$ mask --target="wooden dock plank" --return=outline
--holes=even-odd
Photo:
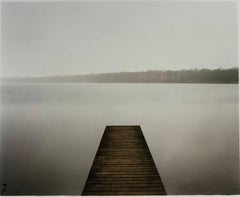
[[[82,195],[166,195],[166,192],[150,152],[142,132],[140,126],[107,126],[105,130],[101,141],[86,182]]]

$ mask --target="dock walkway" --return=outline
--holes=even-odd
[[[140,126],[107,126],[105,130],[97,152],[91,169],[88,176],[82,195],[165,195],[166,193],[162,182],[148,147],[142,132]]]

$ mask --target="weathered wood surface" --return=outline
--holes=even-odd
[[[148,147],[140,127],[138,126],[107,126],[104,133],[87,180],[82,195],[165,195],[166,193],[162,182],[155,165]]]

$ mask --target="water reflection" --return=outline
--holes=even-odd
[[[7,194],[37,194],[80,195],[85,182],[104,129],[106,125],[140,124],[168,194],[234,194],[239,193],[238,164],[238,85],[178,84],[2,84],[1,125],[1,183],[8,183]]]

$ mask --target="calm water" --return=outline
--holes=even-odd
[[[59,84],[2,84],[1,89],[1,178],[0,183],[8,183],[7,194],[63,194],[68,195],[72,194],[79,195],[84,185],[103,132],[106,125],[125,125],[129,124],[140,125],[142,129],[168,194],[234,194],[239,193],[239,157],[238,144],[239,140],[238,129],[238,85],[200,84],[85,84],[77,83]]]

